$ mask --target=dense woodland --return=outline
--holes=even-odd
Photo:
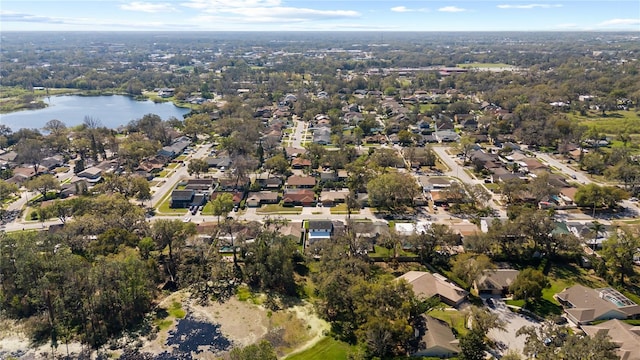
[[[548,211],[534,209],[523,200],[557,194],[544,178],[526,183],[515,180],[503,183],[500,189],[507,199],[509,219],[494,222],[487,234],[466,237],[464,242],[445,226],[432,226],[428,232],[408,237],[393,234],[380,241],[394,255],[383,265],[372,263],[349,227],[333,241],[301,253],[296,242],[277,232],[287,222],[279,219],[260,224],[239,224],[225,217],[232,209],[222,196],[214,206],[220,223],[211,234],[212,244],[197,239],[195,224],[176,220],[147,221],[145,208],[131,202],[150,200],[148,181],[131,173],[179,132],[199,141],[218,141],[218,149],[232,157],[235,183],[260,169],[284,178],[291,173],[280,144],[261,139],[265,128],[255,111],[280,101],[285,94],[295,94],[297,101],[286,106],[304,121],[326,113],[332,124],[332,143],[341,151],[330,151],[311,143],[304,157],[312,162],[312,168],[346,169],[350,175],[344,183],[323,184],[328,188],[348,188],[352,196],[346,202],[350,211],[360,205],[352,201],[356,193],[368,191],[370,204],[388,214],[410,213],[420,190],[411,176],[396,169],[400,159],[394,150],[379,148],[358,155],[353,145],[378,131],[377,119],[367,114],[350,133],[342,131],[341,107],[353,103],[378,114],[386,114],[384,106],[373,98],[352,96],[355,90],[377,90],[398,100],[419,90],[453,91],[468,96],[411,108],[398,123],[386,122],[384,132],[401,136],[406,158],[432,167],[437,159],[431,148],[417,145],[407,129],[427,117],[478,112],[483,101],[508,110],[511,116],[487,120],[482,135],[507,135],[526,145],[564,153],[570,144],[587,144],[612,136],[625,145],[608,150],[594,146],[579,159],[582,170],[621,183],[622,187],[581,186],[575,200],[584,207],[613,208],[623,198],[640,193],[639,129],[631,127],[605,134],[571,119],[588,113],[593,104],[604,117],[621,108],[635,110],[640,102],[639,43],[630,34],[602,33],[520,34],[491,33],[461,34],[253,34],[216,33],[200,34],[95,34],[89,41],[80,33],[49,34],[45,43],[37,33],[3,34],[0,75],[3,97],[27,104],[37,99],[33,86],[94,94],[119,93],[138,97],[155,88],[172,87],[178,102],[196,93],[205,98],[221,96],[225,104],[219,107],[209,103],[198,106],[184,119],[163,120],[150,114],[127,125],[126,137],[88,117],[81,126],[69,128],[61,120],[51,120],[44,129],[10,129],[0,124],[0,149],[12,148],[20,161],[37,169],[44,158],[57,153],[75,161],[75,172],[83,171],[85,163],[114,158],[122,171],[104,177],[104,181],[80,196],[36,210],[33,220],[60,219],[65,225],[56,231],[0,233],[0,315],[25,320],[33,343],[81,341],[89,349],[98,349],[124,332],[147,334],[157,331],[150,321],[160,295],[186,288],[199,302],[225,301],[241,283],[268,294],[266,306],[278,310],[296,298],[313,301],[320,316],[331,323],[331,335],[355,346],[354,358],[385,358],[412,353],[414,329],[425,311],[440,306],[435,300],[418,298],[406,283],[393,280],[400,265],[392,260],[406,245],[417,253],[416,264],[448,274],[466,289],[492,262],[509,261],[517,267],[533,269],[514,291],[532,303],[546,286],[544,276],[554,264],[578,263],[581,252],[577,237],[553,232],[555,224]],[[639,279],[629,261],[640,240],[634,229],[624,229],[605,242],[601,259],[593,259],[596,274],[621,287]],[[524,353],[550,359],[561,352],[566,360],[596,353],[603,359],[615,358],[607,338],[588,343],[575,335],[565,333],[554,354],[540,340],[563,331],[551,326],[538,335],[534,329],[521,330],[530,336]],[[480,359],[488,345],[487,330],[503,326],[486,311],[473,307],[474,328],[460,339],[464,359]],[[492,213],[482,189],[457,185],[448,190],[453,212],[469,214],[473,220]],[[367,70],[453,66],[468,63],[503,63],[523,70],[502,72],[472,71],[445,77],[436,71],[416,71],[409,79],[397,71],[368,74]],[[211,250],[220,237],[238,233],[241,228],[256,241],[240,244],[231,261],[221,261],[221,255]],[[26,183],[24,187],[55,199],[59,186],[51,174],[44,174]],[[234,351],[231,358],[249,358],[257,351],[271,352],[267,344]],[[19,188],[0,182],[0,201],[11,197]],[[467,252],[456,256],[440,249],[463,244]],[[189,163],[189,174],[204,173],[202,162]],[[458,149],[465,159],[472,143],[463,138]],[[591,103],[577,101],[579,95],[593,95]],[[326,100],[312,96],[321,90],[331,95]],[[9,179],[12,170],[3,168],[0,177]],[[347,51],[325,52],[329,49],[361,50],[355,55]],[[548,104],[562,101],[569,105],[559,108]],[[237,93],[237,89],[251,88],[248,94]]]

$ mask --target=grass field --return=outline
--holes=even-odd
[[[427,314],[433,317],[441,320],[445,322],[459,335],[465,335],[468,331],[465,325],[466,319],[465,314],[459,311],[455,310],[446,310],[436,309],[428,312]]]
[[[280,205],[274,205],[265,205],[257,209],[255,213],[262,214],[300,214],[303,210],[299,207],[284,207]]]
[[[163,199],[158,207],[158,211],[159,215],[173,215],[178,216],[182,215],[187,214],[188,210],[189,209],[176,209],[170,208],[170,204],[171,200],[170,196],[171,195],[167,196]]]
[[[346,204],[339,204],[330,208],[330,213],[333,214],[340,214],[344,215],[348,213]],[[351,213],[354,214],[358,214],[361,212],[357,209],[352,209]]]
[[[347,358],[350,347],[347,343],[342,342],[329,337],[326,337],[311,348],[302,352],[285,358],[289,360],[343,360]]]
[[[570,119],[577,121],[581,124],[596,129],[598,132],[610,135],[618,135],[621,131],[625,131],[631,134],[640,134],[640,113],[632,111],[620,111],[608,112],[603,117],[601,112],[590,111],[584,116],[577,114],[568,114]]]

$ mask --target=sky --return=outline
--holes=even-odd
[[[568,0],[564,1],[524,0],[484,1],[386,0],[139,0],[0,0],[0,31],[621,31],[640,31],[640,0]]]

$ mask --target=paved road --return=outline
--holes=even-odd
[[[163,181],[162,185],[153,189],[154,191],[151,200],[152,207],[157,208],[160,204],[160,202],[165,195],[174,188],[181,179],[188,177],[187,167],[190,159],[199,158],[205,158],[209,152],[211,147],[210,143],[198,147],[195,153],[188,156],[184,162],[184,166],[180,166],[174,169],[170,176],[166,178],[155,178],[156,181]]]
[[[594,182],[593,180],[584,173],[580,171],[577,171],[568,166],[566,163],[553,157],[548,154],[538,152],[534,152],[535,156],[542,160],[551,166],[556,168],[565,174],[573,178],[582,184],[588,184]]]
[[[449,170],[443,174],[448,176],[457,178],[464,183],[473,185],[477,184],[483,186],[487,192],[491,194],[492,197],[488,204],[493,209],[498,213],[500,218],[506,218],[507,215],[505,210],[495,202],[494,194],[484,186],[484,181],[473,178],[465,171],[464,167],[460,164],[450,155],[445,151],[450,147],[442,146],[433,146],[432,148],[441,160],[446,164]]]
[[[292,136],[292,140],[290,142],[290,146],[296,148],[303,148],[302,141],[303,141],[308,129],[308,123],[303,121],[298,120],[297,116],[293,116],[294,127],[294,131],[291,136]]]

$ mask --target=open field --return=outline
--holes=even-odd
[[[603,117],[601,112],[590,111],[584,116],[577,114],[568,114],[569,118],[589,127],[594,128],[601,133],[611,135],[618,135],[621,131],[625,131],[631,134],[640,134],[640,113],[632,111],[619,111],[607,112]]]
[[[336,340],[330,337],[325,337],[314,346],[307,350],[285,358],[291,360],[325,360],[329,359],[336,360],[340,360],[347,359],[347,357],[350,346],[346,343]]]
[[[298,214],[302,213],[302,209],[299,207],[284,207],[280,205],[274,205],[265,205],[257,209],[255,213],[262,214]]]

